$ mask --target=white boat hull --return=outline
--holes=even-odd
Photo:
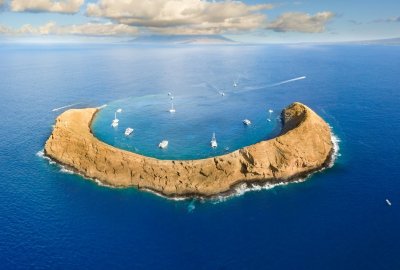
[[[131,135],[134,130],[135,129],[129,128],[128,127],[125,131],[125,136],[127,136]]]
[[[165,140],[159,143],[159,148],[163,149],[167,147],[168,145],[168,141]]]

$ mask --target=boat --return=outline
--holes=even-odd
[[[112,122],[111,126],[115,128],[116,127],[117,127],[119,123],[119,119],[117,119],[116,115],[116,111],[115,113],[115,116]]]
[[[215,135],[215,134],[214,132],[212,138],[210,142],[212,148],[216,148],[218,146],[217,141]]]
[[[271,122],[271,118],[273,111],[274,110],[270,109],[268,110],[269,114],[269,118],[266,120],[269,122]]]
[[[218,93],[222,96],[225,96],[225,93],[222,91],[221,91]]]
[[[176,111],[173,105],[173,103],[171,103],[171,109],[168,111],[171,113],[175,113]]]
[[[162,148],[163,149],[167,147],[168,145],[168,141],[166,140],[164,140],[159,143],[159,148]]]
[[[251,125],[251,121],[248,119],[244,119],[243,122],[243,124],[247,126],[250,125]]]
[[[118,108],[116,112],[121,113],[122,111],[122,109],[120,107],[119,110]]]
[[[125,131],[125,136],[129,136],[134,130],[135,129],[131,128],[128,127]]]
[[[233,84],[234,87],[237,87],[237,83],[235,81]]]
[[[112,122],[111,126],[115,128],[116,127],[118,126],[119,122],[119,120],[118,119],[114,119]]]
[[[390,206],[392,205],[389,199],[386,199],[386,203]]]
[[[168,92],[168,96],[171,96],[173,94],[170,92]]]

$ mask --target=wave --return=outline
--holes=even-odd
[[[340,138],[331,131],[331,135],[333,146],[333,152],[331,158],[331,159],[328,166],[329,168],[333,167],[334,164],[338,157],[342,156],[341,155],[339,152],[340,148],[340,142],[341,142]],[[331,129],[332,131],[332,126]]]
[[[44,150],[42,149],[36,153],[36,157],[37,156],[47,161],[51,165],[55,165],[59,168],[59,172],[67,174],[75,174],[80,176],[85,179],[92,180],[101,186],[107,186],[105,187],[115,188],[114,186],[103,184],[100,180],[92,178],[87,177],[84,175],[78,172],[67,166],[61,164],[55,161],[49,157],[45,155]]]
[[[46,160],[50,163],[49,164],[53,165],[55,164],[59,164],[57,163],[50,158],[48,157],[44,154],[44,150],[43,149],[39,151],[36,153],[36,157],[37,156]]]
[[[49,162],[49,164],[53,165],[57,165],[60,169],[59,171],[62,173],[73,174],[75,174],[76,172],[71,169],[67,168],[67,167],[56,162],[49,157],[45,155],[44,150],[42,149],[36,153],[36,157],[37,156]],[[81,175],[78,173],[76,174],[78,174]]]
[[[227,195],[219,195],[211,199],[212,204],[217,204],[244,195],[245,193],[258,191],[269,190],[270,190],[276,187],[282,186],[286,186],[290,184],[299,183],[306,181],[309,177],[309,176],[306,177],[295,181],[274,183],[275,184],[267,183],[259,184],[253,183],[251,184],[243,183],[234,188],[234,190],[231,194]]]
[[[74,171],[63,166],[61,166],[60,171],[60,172],[68,174],[74,174],[75,172]]]
[[[297,179],[298,180],[288,182],[270,183],[242,183],[234,187],[230,192],[225,194],[217,195],[207,198],[200,196],[176,196],[170,197],[148,188],[140,188],[140,190],[146,191],[158,196],[169,200],[178,201],[183,201],[192,200],[188,207],[188,211],[191,212],[195,209],[194,201],[199,201],[203,202],[208,201],[214,204],[224,202],[230,199],[241,196],[248,192],[261,191],[265,190],[269,190],[279,186],[286,186],[290,184],[302,183],[311,177],[314,174],[312,173],[305,177]],[[36,155],[46,160],[51,164],[56,164],[60,167],[60,172],[70,174],[76,174],[82,177],[93,181],[100,186],[111,188],[120,188],[106,184],[100,180],[87,177],[82,174],[54,161],[50,158],[45,155],[43,150],[36,153]],[[329,162],[327,166],[317,171],[320,172],[327,168],[330,168],[334,166],[335,162],[340,155],[339,151],[341,146],[339,145],[341,141],[339,137],[333,133],[331,126],[331,139],[333,146],[333,150]]]
[[[315,173],[312,173],[303,178],[300,178],[294,181],[286,182],[281,182],[273,184],[269,183],[264,183],[260,184],[254,183],[250,184],[243,183],[234,188],[234,193],[227,195],[221,195],[217,196],[211,200],[213,204],[224,202],[232,198],[238,197],[243,195],[248,192],[267,190],[269,190],[279,186],[285,186],[291,184],[301,183],[304,182],[311,177]],[[339,151],[340,147],[339,145],[341,141],[339,137],[333,133],[331,126],[331,141],[333,145],[333,150],[329,162],[327,166],[317,171],[317,172],[321,172],[327,168],[330,168],[334,166],[335,162],[340,155]]]

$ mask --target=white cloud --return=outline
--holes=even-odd
[[[120,23],[148,28],[153,31],[172,34],[177,33],[185,33],[189,34],[200,33],[220,33],[230,31],[237,31],[250,30],[260,28],[265,25],[266,16],[260,12],[274,7],[270,4],[252,5],[248,5],[239,1],[228,1],[218,2],[203,0],[154,0],[150,1],[140,0],[127,0],[123,1],[109,0],[101,0],[97,3],[88,3],[86,12],[88,16],[109,18]]]
[[[7,27],[0,25],[0,33],[4,34],[15,35],[52,35],[65,36],[69,35],[90,36],[132,36],[137,34],[138,32],[137,28],[131,26],[120,24],[114,24],[108,23],[104,24],[94,23],[90,23],[78,25],[74,25],[60,26],[53,22],[50,22],[46,24],[41,26],[35,27],[29,24],[24,25],[17,29],[11,29]]]
[[[66,13],[70,13],[70,14],[79,12],[80,9],[84,2],[84,0],[11,0],[10,9],[15,12],[22,12],[26,11],[31,12],[47,12]]]
[[[373,21],[373,22],[378,23],[387,22],[391,23],[389,22],[400,22],[400,16],[396,16],[398,17],[392,17],[384,19],[378,19]]]
[[[320,33],[325,31],[325,26],[335,15],[334,13],[327,11],[321,12],[312,15],[305,13],[297,13],[295,12],[285,13],[280,16],[274,21],[268,24],[267,28],[277,32],[292,32],[315,33]]]
[[[400,22],[400,16],[396,16],[398,17],[393,17],[388,19],[389,22]]]
[[[10,33],[10,29],[8,27],[1,25],[0,26],[0,34],[6,34]]]

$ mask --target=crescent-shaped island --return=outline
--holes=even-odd
[[[327,167],[333,158],[334,148],[331,131],[327,123],[313,111],[305,105],[296,102],[284,109],[281,115],[283,127],[280,133],[277,137],[254,144],[224,155],[198,160],[162,160],[144,156],[131,152],[116,148],[101,141],[94,136],[91,130],[91,124],[98,111],[98,108],[71,109],[58,116],[52,133],[45,145],[44,151],[47,156],[88,178],[95,179],[104,184],[116,187],[134,187],[153,191],[168,197],[194,197],[209,198],[222,195],[228,195],[235,191],[236,187],[243,184],[250,186],[256,184],[276,184],[294,181],[305,177],[312,173]]]

